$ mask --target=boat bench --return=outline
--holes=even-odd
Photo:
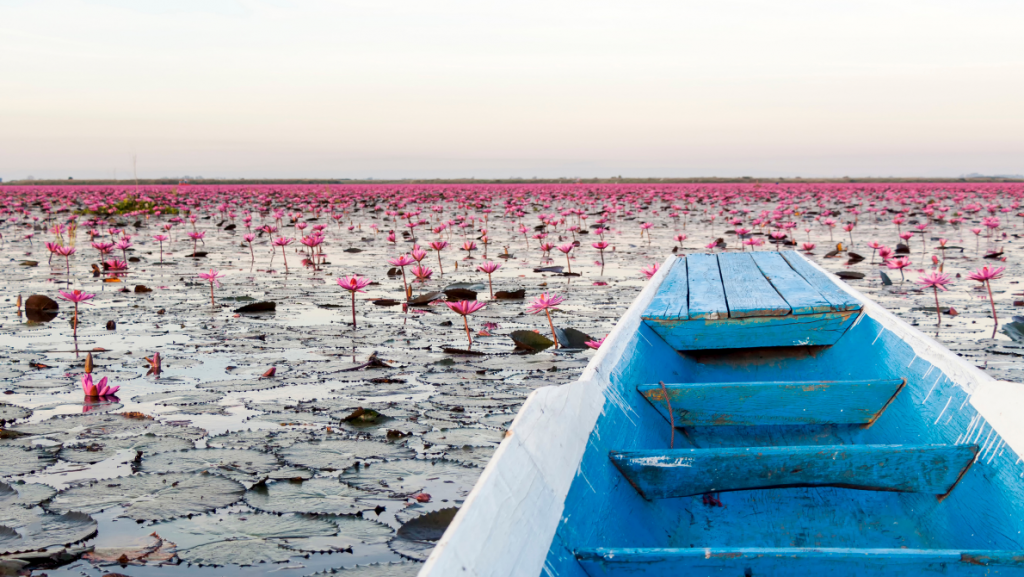
[[[641,316],[645,323],[675,349],[679,351],[813,345],[832,345],[849,329],[860,313],[861,303],[843,290],[827,275],[794,252],[764,252],[693,254],[674,260],[654,298]]]

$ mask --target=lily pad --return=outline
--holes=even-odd
[[[356,516],[341,516],[331,519],[337,526],[339,531],[337,535],[322,537],[291,538],[283,540],[281,544],[287,548],[299,551],[320,552],[345,550],[358,545],[369,545],[385,543],[394,537],[394,531],[386,525]]]
[[[40,503],[53,497],[57,492],[54,488],[44,484],[36,483],[15,483],[9,484],[0,482],[0,507],[5,508],[13,506],[32,507]]]
[[[220,566],[227,565],[251,566],[260,563],[273,563],[286,561],[294,554],[274,541],[278,539],[336,535],[339,528],[327,519],[304,515],[280,515],[241,513],[232,513],[223,515],[207,515],[174,521],[161,527],[161,535],[178,544],[178,556],[183,561],[195,564]]]
[[[135,397],[131,401],[138,403],[146,403],[153,402],[159,405],[172,406],[185,406],[203,403],[209,403],[216,402],[223,398],[225,394],[213,392],[190,390],[183,390],[179,391],[167,391],[147,394]]]
[[[406,561],[398,563],[376,563],[368,565],[360,565],[348,568],[333,569],[317,572],[309,575],[306,577],[324,577],[328,575],[340,575],[344,577],[415,577],[423,566],[421,563],[411,562]]]
[[[484,447],[497,445],[503,438],[503,433],[491,429],[475,428],[450,428],[427,433],[422,436],[423,440],[432,444],[445,445],[456,447],[469,446]]]
[[[241,499],[245,489],[239,482],[217,475],[203,474],[172,473],[164,475],[157,474],[139,475],[78,485],[62,491],[49,502],[47,508],[58,513],[76,511],[91,514],[116,506],[125,506],[124,514],[131,519],[156,521],[197,514],[230,505]]]
[[[592,337],[578,330],[571,328],[556,328],[555,331],[560,346],[565,349],[584,349],[588,348],[586,342],[595,340]]]
[[[372,493],[349,486],[332,477],[321,477],[298,482],[272,482],[255,486],[246,493],[245,500],[252,507],[259,510],[274,513],[307,513],[345,515],[354,515],[366,510],[372,510],[375,506],[359,501],[365,498],[374,497]]]
[[[32,410],[27,408],[15,405],[3,403],[0,403],[0,425],[1,425],[31,416]]]
[[[87,514],[74,512],[59,515],[47,513],[39,509],[32,510],[11,506],[0,513],[0,554],[6,554],[39,550],[54,546],[61,546],[76,543],[92,537],[97,531],[97,522]]]
[[[509,334],[515,344],[516,349],[524,350],[532,352],[537,352],[548,348],[554,345],[554,342],[544,336],[532,331],[524,330],[517,330]]]
[[[360,440],[325,440],[318,441],[298,443],[280,452],[282,459],[291,464],[326,471],[342,470],[352,465],[357,461],[368,459],[399,459],[414,456],[414,450],[394,444]]]
[[[270,389],[283,386],[282,382],[272,379],[235,379],[231,380],[215,381],[199,384],[198,386],[203,389],[227,393],[234,392],[245,392]]]
[[[0,445],[0,476],[7,476],[20,475],[42,470],[51,465],[56,459],[55,455],[51,452],[41,448],[32,448],[8,445]]]
[[[429,513],[413,519],[401,526],[396,534],[396,538],[389,542],[389,548],[403,556],[424,562],[458,511],[457,508],[452,507]]]
[[[216,473],[250,486],[266,478],[267,474],[279,468],[279,462],[273,454],[247,449],[226,449],[206,448],[159,454],[144,458],[138,471],[153,473],[184,472],[201,472]]]
[[[308,432],[291,429],[279,429],[261,429],[229,432],[211,437],[207,440],[207,446],[217,448],[246,449],[254,449],[263,451],[288,447],[298,442],[312,440],[312,435]]]
[[[340,476],[340,480],[355,487],[368,491],[385,492],[398,496],[410,495],[421,492],[432,480],[442,479],[451,480],[471,487],[480,473],[479,469],[473,469],[445,461],[411,460],[400,460],[361,466],[344,471]]]
[[[148,456],[159,453],[173,451],[180,451],[194,447],[192,441],[176,437],[166,436],[158,436],[148,433],[142,436],[122,438],[106,438],[73,445],[65,445],[58,454],[59,458],[65,461],[80,463],[97,463],[115,455],[118,451],[127,450],[135,451]]]

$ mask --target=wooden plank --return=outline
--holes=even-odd
[[[661,284],[655,296],[643,314],[642,319],[661,320],[688,320],[688,284],[686,258],[676,258],[671,269]]]
[[[894,380],[725,383],[701,383],[667,384],[664,389],[659,385],[642,385],[636,388],[668,421],[668,413],[663,391],[667,391],[676,426],[683,426],[841,424],[865,424],[873,422],[893,398],[905,382],[901,379]]]
[[[790,314],[791,308],[764,276],[754,262],[749,253],[724,253],[717,255],[728,305],[730,318],[738,318],[772,316],[782,316]]]
[[[812,286],[790,266],[788,262],[777,252],[755,252],[750,255],[754,262],[766,278],[791,308],[794,315],[802,315],[832,311],[832,305],[817,289]]]
[[[842,311],[861,310],[861,304],[853,297],[838,287],[832,279],[811,265],[794,251],[787,251],[780,253],[796,272],[802,276],[808,283],[819,291],[832,305],[834,310]]]
[[[687,255],[687,272],[689,292],[689,319],[723,319],[728,318],[728,311],[724,289],[716,255],[698,254]]]
[[[842,548],[772,548],[690,547],[685,548],[584,548],[576,550],[576,558],[589,577],[677,577],[683,575],[705,575],[773,577],[791,577],[795,575],[826,575],[830,577],[888,577],[893,575],[978,576],[1024,575],[1024,550],[868,549]]]
[[[833,345],[839,340],[859,315],[860,311],[822,313],[803,315],[791,315],[783,317],[750,317],[738,319],[724,318],[716,320],[693,320],[693,293],[691,289],[690,321],[679,322],[650,320],[645,322],[672,347],[678,351],[813,345]]]
[[[947,493],[974,459],[978,450],[977,445],[825,445],[815,446],[752,447],[711,449],[663,449],[611,453],[611,460],[635,488],[647,499],[679,497],[727,491],[788,487],[827,486],[873,490],[943,494]]]

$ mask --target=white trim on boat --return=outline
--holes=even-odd
[[[629,308],[592,359],[578,381],[562,386],[544,387],[534,391],[523,405],[501,444],[445,533],[419,573],[420,577],[470,576],[475,577],[535,577],[540,574],[559,523],[569,489],[577,473],[591,433],[605,404],[605,391],[609,385],[608,374],[625,352],[641,322],[641,314],[646,309],[677,257],[670,256]]]

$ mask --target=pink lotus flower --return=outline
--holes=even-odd
[[[564,298],[558,295],[542,293],[528,307],[527,312],[534,315],[542,312],[546,315],[552,335],[552,339],[555,344],[555,348],[558,348],[558,340],[553,325],[550,312],[555,311],[558,304],[564,302]]]
[[[218,286],[221,284],[218,279],[226,275],[223,273],[211,268],[208,273],[199,273],[198,277],[208,281],[210,283],[211,299],[211,305],[215,307],[214,294],[214,283]]]
[[[411,291],[407,283],[404,268],[416,262],[410,255],[406,254],[394,258],[388,259],[388,263],[395,267],[400,268],[403,280],[403,288],[406,296],[405,297],[407,301],[411,296]]]
[[[337,284],[343,289],[350,292],[351,297],[352,311],[353,329],[357,328],[355,306],[355,294],[358,292],[366,292],[361,290],[370,284],[371,280],[355,275],[336,279]]]
[[[641,269],[641,272],[646,278],[648,280],[652,279],[655,274],[656,274],[660,267],[658,263],[654,263],[647,267]]]
[[[92,299],[97,295],[82,292],[81,290],[76,289],[71,292],[59,291],[58,298],[74,303],[73,330],[73,337],[77,339],[78,311],[78,304]]]
[[[432,269],[418,264],[411,268],[411,273],[414,275],[415,279],[421,282],[424,282],[430,279],[433,273]]]
[[[493,286],[491,276],[494,272],[501,268],[501,264],[490,261],[486,261],[476,268],[476,269],[488,275],[488,282],[490,293],[490,297],[493,301],[494,296],[493,293]]]
[[[472,258],[472,251],[478,248],[474,241],[467,241],[463,243],[461,249],[467,251],[469,258]]]
[[[982,282],[988,292],[994,320],[998,327],[998,320],[990,283],[992,280],[996,280],[1002,277],[1005,267],[996,267],[990,268],[986,265],[981,268],[972,272],[967,276],[972,280]]]
[[[905,280],[904,276],[903,269],[910,266],[911,262],[909,257],[899,257],[891,259],[886,262],[886,266],[890,269],[899,270],[901,274],[901,283]]]
[[[566,256],[567,262],[567,272],[571,274],[571,264],[569,254],[575,247],[575,245],[571,243],[567,243],[557,247],[559,251],[563,252]]]
[[[426,251],[417,246],[415,246],[411,253],[411,257],[419,264],[427,255]]]
[[[445,302],[446,306],[453,311],[463,316],[465,328],[469,345],[469,349],[471,349],[472,343],[471,333],[468,324],[468,315],[475,313],[486,306],[483,302],[465,300],[463,301],[449,302]]]
[[[92,376],[89,372],[82,376],[81,386],[85,395],[89,397],[98,397],[113,396],[119,390],[120,386],[108,387],[108,378],[104,377],[94,384]]]
[[[584,344],[588,347],[592,349],[598,349],[603,343],[607,337],[606,337],[593,341],[595,340],[590,341],[586,341]]]
[[[916,282],[926,287],[933,289],[935,299],[936,311],[938,318],[937,326],[941,326],[941,312],[938,297],[938,290],[940,289],[944,291],[948,290],[944,285],[950,284],[952,279],[949,275],[935,272],[920,277]]]

